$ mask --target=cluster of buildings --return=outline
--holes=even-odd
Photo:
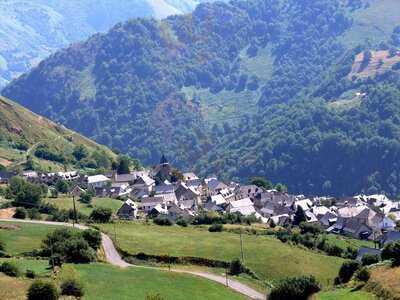
[[[396,222],[400,220],[400,209],[399,202],[390,200],[384,195],[360,195],[352,197],[337,198],[323,197],[306,197],[302,195],[293,195],[273,189],[268,190],[254,185],[243,185],[234,182],[226,183],[215,177],[201,179],[192,172],[182,173],[172,167],[163,155],[160,163],[151,169],[123,174],[110,173],[91,176],[83,176],[76,172],[63,172],[43,174],[28,171],[21,174],[30,181],[51,184],[60,179],[71,182],[72,188],[71,192],[75,197],[86,190],[91,190],[96,196],[117,198],[123,201],[117,214],[119,218],[131,220],[148,216],[164,215],[175,222],[178,218],[190,219],[201,211],[221,213],[238,213],[244,216],[253,216],[263,223],[272,225],[285,226],[291,224],[294,220],[296,212],[300,206],[304,213],[306,222],[319,224],[329,232],[364,239],[376,240],[390,232],[396,232]],[[3,179],[8,176],[2,173]]]

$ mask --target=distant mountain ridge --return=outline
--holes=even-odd
[[[0,2],[0,87],[37,64],[42,59],[59,49],[67,46],[72,43],[83,40],[98,32],[103,32],[109,29],[117,23],[136,17],[147,17],[164,18],[170,15],[186,13],[192,11],[198,3],[197,0],[74,0],[65,1],[61,0],[5,0]]]
[[[5,88],[2,92],[29,108],[114,148],[127,152],[147,164],[155,163],[162,152],[167,154],[176,166],[189,169],[194,163],[201,174],[219,174],[222,178],[242,180],[255,175],[265,176],[275,182],[284,182],[295,192],[341,195],[363,192],[386,192],[392,195],[400,194],[400,143],[400,127],[396,115],[399,98],[399,70],[396,63],[400,41],[400,2],[391,0],[304,0],[265,0],[202,3],[190,14],[170,17],[161,21],[138,19],[119,24],[105,34],[95,35],[86,41],[58,52]],[[370,58],[363,63],[357,60],[364,56]]]

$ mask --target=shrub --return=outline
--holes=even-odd
[[[334,256],[341,257],[343,252],[343,249],[337,245],[333,244],[334,245],[326,243],[325,246],[325,252],[330,256]]]
[[[165,216],[159,215],[155,218],[154,218],[153,222],[158,225],[163,226],[169,226],[173,225],[172,221]]]
[[[370,273],[368,269],[364,267],[363,267],[356,271],[354,277],[359,281],[366,282],[368,281],[370,277]]]
[[[156,294],[150,293],[148,294],[146,294],[145,299],[146,300],[165,300],[165,298],[161,295],[157,293]]]
[[[17,277],[20,275],[20,271],[17,265],[11,262],[5,262],[1,265],[0,270],[0,271],[4,273],[6,275],[12,277]]]
[[[55,187],[58,192],[63,193],[67,193],[69,189],[69,183],[64,180],[59,179],[56,183]]]
[[[35,272],[32,270],[28,270],[30,269],[26,270],[25,275],[27,278],[34,279],[36,276]]]
[[[58,299],[58,293],[56,288],[54,284],[50,282],[46,282],[38,280],[34,282],[33,282],[29,288],[28,291],[27,296],[27,300],[54,300]]]
[[[82,237],[88,242],[89,246],[95,250],[97,250],[99,249],[101,245],[102,239],[100,231],[96,230],[89,229],[82,232]]]
[[[64,281],[63,281],[60,286],[62,295],[78,297],[82,297],[84,294],[83,286],[82,285],[78,280],[74,279],[68,279]]]
[[[100,207],[99,208],[95,208],[90,215],[90,219],[98,223],[106,223],[110,222],[112,214],[112,210],[110,208],[106,208]]]
[[[21,207],[17,207],[15,212],[13,216],[13,218],[21,219],[25,219],[27,214],[27,212],[25,208]]]
[[[92,200],[93,196],[94,195],[90,192],[84,192],[82,193],[81,193],[79,201],[86,204],[90,204]]]
[[[347,283],[351,278],[356,271],[360,269],[360,263],[356,261],[345,261],[342,265],[339,271],[337,279],[335,279],[336,283],[340,284],[343,283]]]
[[[178,220],[177,218],[176,224],[183,227],[187,227],[188,225],[187,221],[185,219],[181,218],[179,218]]]
[[[214,223],[216,224],[212,224],[208,229],[209,232],[222,232],[223,230],[223,226],[222,224]]]
[[[310,233],[313,235],[317,235],[323,233],[324,231],[322,227],[320,225],[316,224],[308,223],[304,222],[299,225],[302,234]]]
[[[229,270],[229,274],[232,275],[238,275],[244,272],[245,268],[240,259],[235,259],[231,261]]]
[[[4,242],[0,240],[0,251],[5,251],[5,246]]]
[[[381,254],[382,260],[392,260],[393,265],[395,266],[399,266],[400,264],[400,243],[398,240],[397,242],[393,242],[386,245],[383,249]]]
[[[29,218],[33,220],[40,220],[41,218],[41,216],[39,210],[35,208],[31,208],[33,209],[28,209],[27,212]]]
[[[368,254],[364,254],[361,260],[363,266],[366,266],[374,264],[379,262],[379,257],[378,255]]]
[[[319,291],[320,289],[319,283],[317,281],[313,276],[302,276],[298,277],[288,278],[281,281],[272,289],[268,298],[270,300],[305,300],[309,298],[313,294]]]

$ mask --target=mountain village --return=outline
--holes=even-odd
[[[360,261],[364,254],[377,255],[386,244],[400,239],[400,233],[397,229],[397,223],[400,219],[400,206],[398,201],[391,200],[383,194],[371,195],[361,195],[337,198],[327,196],[319,197],[307,197],[303,195],[292,195],[283,190],[263,188],[254,184],[242,185],[236,182],[222,182],[215,176],[201,179],[193,172],[182,173],[172,166],[163,155],[159,164],[152,168],[139,171],[134,171],[128,174],[118,174],[114,172],[89,176],[82,175],[77,171],[50,173],[39,173],[35,171],[24,171],[20,176],[33,183],[49,185],[51,189],[58,180],[69,182],[70,186],[69,194],[78,199],[82,193],[89,191],[98,197],[109,197],[121,200],[121,206],[115,216],[121,220],[136,220],[163,217],[174,223],[181,219],[190,224],[195,217],[201,213],[220,215],[233,214],[248,218],[249,222],[261,223],[268,227],[287,227],[296,222],[296,214],[303,214],[305,223],[318,224],[327,232],[362,240],[370,240],[375,242],[375,248],[361,247],[357,256]],[[5,184],[17,173],[7,172],[0,172],[0,182]]]

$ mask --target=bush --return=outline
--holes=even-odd
[[[333,244],[334,245],[326,243],[325,246],[325,252],[330,256],[334,256],[341,257],[343,252],[343,249],[337,245]]]
[[[379,257],[378,255],[368,254],[364,254],[361,260],[363,266],[366,266],[374,264],[379,262]]]
[[[270,300],[305,300],[309,298],[313,294],[319,291],[320,289],[319,283],[317,281],[313,276],[302,276],[298,277],[288,278],[281,281],[272,289],[268,298]]]
[[[34,279],[36,276],[35,272],[32,270],[28,270],[30,269],[26,270],[25,275],[27,278]]]
[[[90,215],[90,219],[97,223],[106,223],[110,222],[112,214],[112,210],[110,208],[106,208],[98,207],[100,208],[95,208]]]
[[[29,288],[27,295],[27,300],[54,300],[58,299],[58,293],[56,288],[54,284],[50,282],[46,282],[38,280],[34,282],[33,282]]]
[[[6,275],[12,277],[17,277],[20,275],[20,271],[17,265],[11,262],[5,262],[1,265],[0,270],[0,271],[4,273]]]
[[[78,297],[82,297],[84,294],[83,286],[82,285],[78,280],[74,279],[68,279],[64,281],[63,281],[60,286],[62,295]]]
[[[185,219],[181,218],[179,218],[178,220],[177,218],[176,224],[183,227],[187,227],[188,225],[187,221]]]
[[[55,187],[58,192],[61,193],[67,193],[69,189],[69,183],[64,180],[59,179],[56,183]]]
[[[158,225],[163,226],[169,226],[173,225],[172,221],[165,216],[159,215],[155,218],[154,218],[153,222]]]
[[[235,259],[231,261],[229,270],[229,274],[232,275],[238,275],[244,272],[245,268],[240,259]]]
[[[0,242],[0,251],[5,251],[5,244],[1,239]]]
[[[302,223],[301,223],[299,227],[300,227],[301,233],[304,234],[309,233],[313,235],[317,235],[323,233],[324,231],[322,227],[320,225],[316,224],[308,223],[304,222]]]
[[[13,216],[13,218],[21,219],[25,219],[27,214],[27,212],[25,208],[21,207],[17,207],[15,212]]]
[[[356,261],[345,261],[342,265],[339,271],[338,276],[335,280],[337,284],[341,284],[346,283],[350,280],[355,272],[360,269],[360,263]]]
[[[95,260],[96,257],[94,249],[90,247],[88,242],[83,237],[83,232],[79,231],[75,231],[71,229],[67,228],[62,228],[49,233],[42,243],[42,253],[47,256],[54,255],[50,260],[50,264],[54,263],[55,264],[59,265],[65,262],[70,263],[88,263]]]
[[[357,279],[359,281],[366,282],[368,281],[370,277],[370,273],[368,269],[364,267],[362,267],[362,268],[355,272],[355,279]]]
[[[85,192],[81,193],[79,201],[86,204],[90,204],[92,200],[93,196],[93,194],[89,191],[90,192]]]
[[[214,223],[216,224],[212,224],[208,229],[209,232],[222,232],[223,230],[223,226],[222,224]]]
[[[150,293],[151,294],[146,294],[145,299],[146,300],[165,300],[165,298],[161,295],[157,293],[156,294]]]
[[[100,231],[96,230],[89,229],[82,232],[82,237],[88,242],[89,246],[95,250],[97,250],[99,249],[101,245],[102,239]]]
[[[381,255],[382,260],[392,260],[392,262],[394,266],[399,266],[400,264],[400,243],[398,240],[397,242],[393,242],[386,245],[383,249]]]
[[[40,220],[41,218],[41,216],[39,210],[35,208],[31,208],[33,209],[28,209],[27,212],[29,218],[33,220]]]

